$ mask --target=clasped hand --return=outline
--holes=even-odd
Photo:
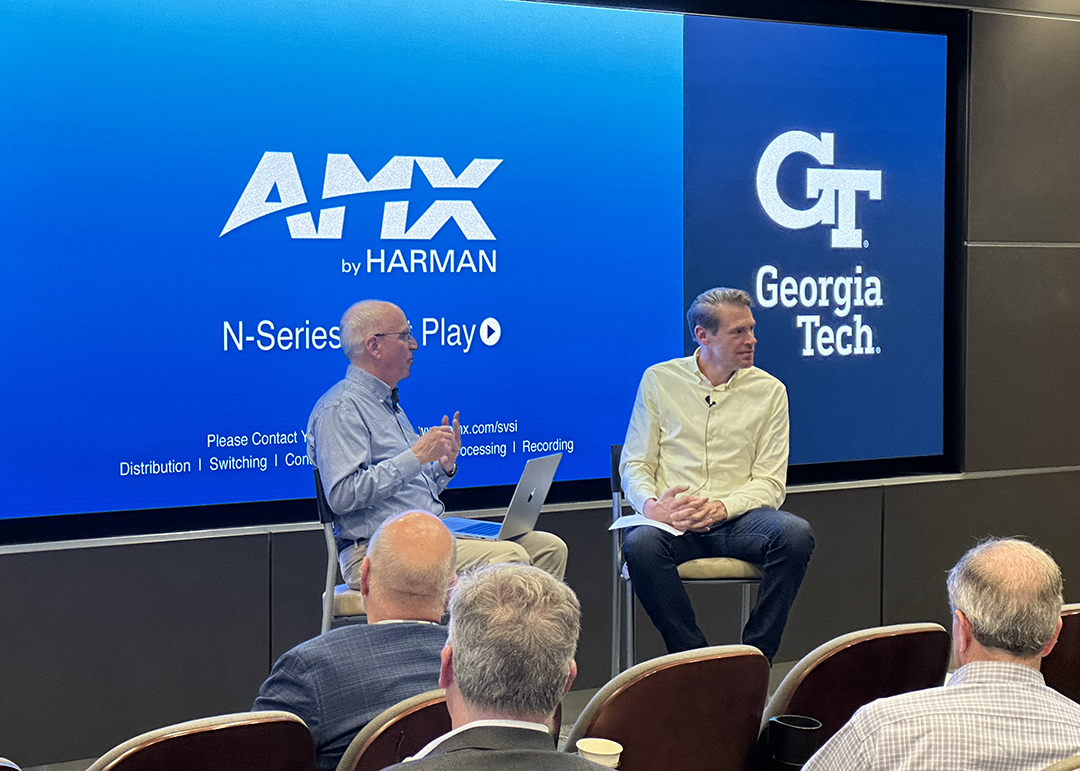
[[[452,423],[448,417],[444,414],[441,425],[432,427],[420,437],[412,447],[413,452],[421,464],[426,464],[438,460],[444,471],[448,473],[453,470],[461,445],[461,432],[459,418],[459,412],[455,412]]]
[[[721,501],[684,494],[689,488],[685,484],[667,488],[659,498],[646,501],[644,515],[652,519],[664,522],[681,531],[706,532],[715,524],[727,518],[726,505]]]

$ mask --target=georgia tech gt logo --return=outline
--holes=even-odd
[[[759,200],[766,213],[774,222],[788,229],[803,229],[817,224],[836,225],[831,231],[831,248],[859,248],[863,246],[861,229],[855,227],[856,192],[867,192],[871,200],[882,200],[882,172],[878,170],[807,168],[807,199],[820,198],[810,209],[798,209],[788,206],[781,197],[777,185],[777,175],[781,165],[788,156],[797,152],[807,153],[823,166],[832,166],[834,162],[834,134],[822,131],[820,139],[807,132],[795,130],[786,132],[773,139],[764,151],[757,168],[756,187]]]
[[[368,181],[347,154],[327,154],[322,199],[369,192],[411,189],[414,165],[418,166],[433,188],[475,189],[481,186],[503,159],[475,159],[456,177],[445,160],[438,157],[395,156]],[[265,152],[249,181],[219,237],[244,224],[282,209],[304,204],[307,200],[292,152]],[[384,204],[381,232],[381,239],[429,240],[452,218],[467,240],[496,240],[494,235],[470,200],[437,200],[406,230],[409,201],[389,201]],[[345,206],[320,209],[318,229],[309,211],[285,217],[292,239],[342,239]],[[279,201],[267,200],[276,185]]]

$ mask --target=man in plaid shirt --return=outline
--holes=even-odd
[[[864,707],[807,762],[804,771],[916,771],[976,771],[1036,771],[1056,761],[1080,753],[1080,706],[1044,684],[1039,665],[1056,643],[1061,628],[1062,584],[1060,569],[1047,553],[1025,541],[995,538],[971,549],[950,572],[947,583],[953,618],[953,650],[958,668],[946,686],[880,699]]]

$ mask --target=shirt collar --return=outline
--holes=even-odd
[[[699,347],[692,356],[693,362],[694,372],[700,383],[707,388],[711,390],[724,390],[733,386],[744,370],[737,368],[727,382],[713,386],[710,379],[704,375],[700,368],[699,359],[701,349]]]
[[[435,749],[444,741],[468,729],[487,726],[516,728],[539,731],[546,734],[550,731],[545,725],[528,721],[505,719],[483,719],[473,721],[442,735],[431,742],[414,755],[406,760],[412,761],[423,758]]]
[[[440,626],[439,623],[431,621],[419,619],[385,619],[375,623],[375,625],[386,624],[425,624],[435,626]]]
[[[998,661],[973,661],[957,669],[947,683],[947,687],[976,683],[1003,682],[1028,683],[1041,686],[1045,684],[1043,676],[1038,670],[1023,664]]]
[[[395,390],[377,377],[355,365],[350,363],[347,369],[346,378],[372,393],[377,399],[384,402],[392,411],[396,411],[392,395]]]

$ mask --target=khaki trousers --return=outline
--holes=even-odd
[[[456,572],[461,573],[477,565],[513,562],[533,565],[561,580],[564,578],[568,553],[566,544],[554,534],[538,531],[533,531],[510,540],[502,541],[488,541],[457,538],[456,561]],[[347,548],[339,553],[339,560],[343,577],[350,588],[360,590],[360,565],[366,553],[368,543],[364,542]]]

